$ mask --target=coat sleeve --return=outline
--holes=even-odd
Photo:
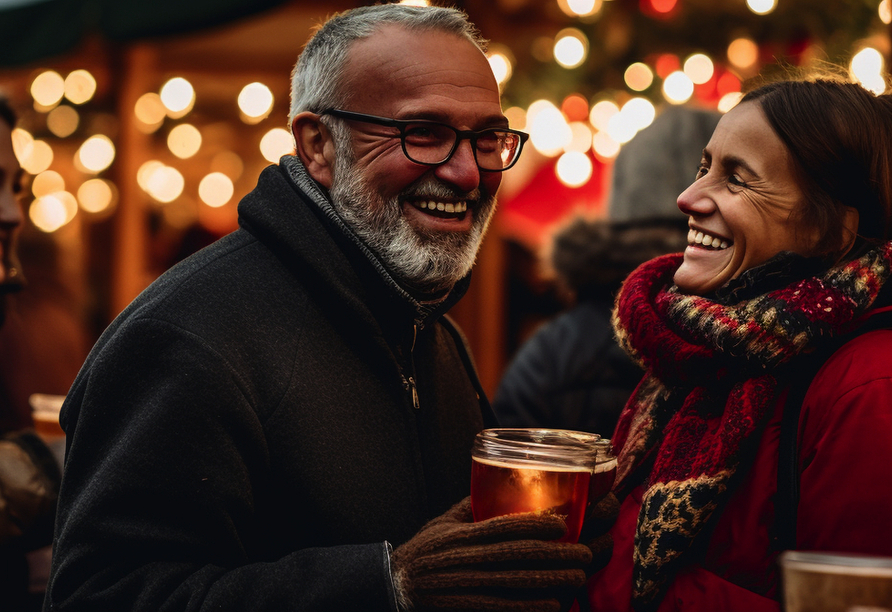
[[[892,450],[892,364],[892,329],[865,334],[848,343],[830,358],[818,373],[805,398],[799,428],[800,466],[800,496],[797,521],[797,547],[803,550],[888,555],[892,548],[892,524],[889,520],[892,506]]]
[[[222,611],[395,610],[389,567],[388,545],[384,542],[298,550],[276,559],[256,555],[261,529],[254,513],[257,491],[268,484],[269,462],[262,423],[254,409],[251,385],[228,366],[227,360],[196,336],[164,322],[131,322],[94,351],[71,390],[63,411],[68,447],[59,504],[53,562],[45,609],[62,612],[106,610],[185,611]]]

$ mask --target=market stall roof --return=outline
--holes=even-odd
[[[0,40],[5,41],[0,47],[0,67],[15,67],[62,54],[75,48],[89,35],[99,35],[109,40],[121,42],[177,34],[211,27],[243,18],[285,3],[286,0],[10,0],[0,0]]]

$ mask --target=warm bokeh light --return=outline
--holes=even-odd
[[[723,96],[730,93],[741,92],[741,81],[737,76],[730,72],[724,72],[718,80],[716,84],[716,91],[719,96]]]
[[[260,149],[261,153],[266,160],[272,163],[277,163],[282,156],[294,152],[294,143],[291,133],[282,128],[273,128],[266,133],[261,139],[260,144]]]
[[[34,139],[30,133],[22,128],[17,127],[12,130],[11,137],[14,154],[21,165],[23,165],[25,161],[31,154],[33,149]]]
[[[621,144],[628,142],[634,137],[637,132],[637,128],[633,123],[629,115],[625,115],[621,112],[613,116],[609,121],[606,131],[611,139]]]
[[[78,105],[86,103],[93,98],[97,88],[96,80],[90,72],[86,70],[81,69],[72,71],[64,80],[64,96],[71,102]]]
[[[850,70],[854,79],[866,89],[877,95],[881,94],[886,90],[886,85],[883,73],[884,69],[884,62],[882,54],[877,50],[871,47],[866,47],[857,53],[852,59],[850,65]]]
[[[167,115],[167,111],[161,99],[160,95],[154,92],[142,94],[135,104],[134,109],[134,113],[139,123],[137,125],[144,133],[151,133],[158,129],[162,124]]]
[[[583,121],[587,119],[589,114],[589,107],[587,99],[580,94],[571,94],[564,99],[561,104],[561,111],[569,121]]]
[[[160,91],[160,98],[168,113],[173,118],[178,118],[189,112],[194,104],[195,98],[195,94],[194,89],[190,82],[181,77],[175,77],[166,82],[162,87]]]
[[[77,191],[77,200],[81,209],[88,213],[95,214],[106,212],[114,206],[117,196],[117,191],[111,182],[100,178],[94,178],[88,180],[81,184]]]
[[[892,0],[882,0],[879,5],[878,10],[878,14],[882,22],[887,25],[892,24]]]
[[[656,116],[656,108],[650,100],[642,97],[636,97],[627,101],[621,108],[620,113],[629,124],[634,128],[636,132],[648,127],[654,120]]]
[[[90,173],[97,173],[101,172],[107,168],[113,163],[115,156],[115,147],[112,141],[106,135],[98,134],[87,139],[78,150],[75,158],[81,169]]]
[[[170,151],[176,156],[182,159],[186,159],[195,155],[200,149],[202,142],[202,137],[200,131],[193,125],[186,123],[175,126],[168,135],[167,144]]]
[[[627,86],[634,91],[643,91],[650,87],[654,79],[654,74],[650,67],[641,62],[637,62],[630,65],[626,70],[624,74],[624,80]]]
[[[753,67],[758,62],[759,52],[757,44],[749,38],[742,37],[736,39],[730,43],[727,49],[727,56],[730,63],[737,68],[745,69]]]
[[[61,191],[65,191],[65,183],[64,179],[58,172],[51,170],[47,170],[34,176],[31,186],[32,194],[37,198]]]
[[[243,87],[238,96],[237,102],[239,108],[246,118],[256,121],[267,117],[273,108],[274,98],[272,93],[267,85],[257,82],[253,82]]]
[[[500,85],[504,85],[511,77],[513,73],[513,56],[508,48],[497,44],[491,44],[487,54],[487,58],[496,80]]]
[[[527,114],[525,109],[517,106],[513,106],[504,110],[504,114],[509,123],[509,127],[513,129],[524,130],[526,129],[527,119]]]
[[[66,105],[59,105],[47,114],[47,128],[56,136],[60,138],[66,138],[75,132],[79,126],[80,118],[78,112],[70,106]]]
[[[666,100],[673,104],[682,104],[688,101],[692,97],[694,90],[694,84],[690,78],[683,72],[677,71],[666,77],[663,84],[663,93]]]
[[[558,0],[558,5],[565,15],[572,17],[589,17],[599,12],[602,7],[602,0]]]
[[[43,107],[53,107],[60,102],[65,92],[65,81],[57,71],[49,70],[41,73],[33,80],[30,88],[30,92],[32,97],[36,103]]]
[[[747,0],[746,4],[750,11],[759,15],[765,15],[774,11],[777,6],[777,0]]]
[[[226,175],[234,181],[241,177],[244,170],[244,164],[241,158],[235,153],[231,151],[222,151],[214,155],[210,163],[210,170],[213,172],[220,172]]]
[[[563,154],[558,158],[555,169],[558,179],[564,184],[570,187],[578,187],[588,182],[593,173],[593,165],[591,160],[587,154],[575,151],[571,151]]]
[[[145,191],[154,199],[159,202],[164,204],[172,202],[182,194],[185,185],[185,181],[181,173],[175,168],[160,163],[153,165],[145,171],[144,182],[145,180]]]
[[[616,157],[620,150],[621,144],[616,141],[605,131],[599,131],[593,138],[593,149],[600,158],[605,160],[609,160]]]
[[[669,53],[659,55],[655,63],[655,71],[660,79],[665,79],[672,73],[681,69],[681,62],[677,55]]]
[[[725,94],[718,102],[717,109],[721,112],[727,112],[733,108],[740,100],[743,96],[742,92],[737,91]]]
[[[565,151],[569,152],[572,151],[585,153],[591,149],[593,138],[593,132],[587,123],[580,121],[574,121],[569,123],[571,135],[570,141],[565,147]]]
[[[164,164],[158,160],[148,160],[141,165],[137,172],[137,183],[141,189],[148,192],[149,184],[149,180],[156,171],[164,167]]]
[[[24,171],[32,175],[36,175],[48,169],[52,164],[54,157],[53,149],[48,143],[42,140],[33,140],[28,148],[27,156],[19,162]]]
[[[199,185],[198,191],[200,199],[207,205],[215,208],[223,206],[232,198],[234,191],[233,183],[228,176],[219,172],[214,172],[205,176],[201,181]]]
[[[584,33],[575,28],[567,28],[559,32],[555,38],[555,42],[553,51],[555,60],[558,64],[566,68],[570,69],[578,67],[586,60],[588,52],[588,39]]]
[[[683,71],[690,79],[695,84],[702,84],[706,83],[712,78],[715,71],[714,65],[711,59],[707,55],[699,53],[688,56],[683,65]]]
[[[677,3],[677,0],[648,0],[653,10],[659,13],[668,13],[672,11],[675,7]]]
[[[528,130],[530,134],[530,141],[534,148],[544,155],[553,157],[562,152],[572,139],[572,132],[562,112],[550,102],[545,100],[536,100],[530,107],[527,112]]]
[[[430,5],[429,0],[400,0],[399,4],[410,6],[414,6],[423,7]]]
[[[620,112],[619,106],[614,102],[610,100],[601,100],[592,106],[589,116],[589,120],[596,129],[602,131],[606,131],[611,118]]]
[[[28,213],[33,224],[40,230],[47,233],[54,232],[72,220],[78,211],[76,198],[68,192],[60,191],[37,198],[31,203]]]

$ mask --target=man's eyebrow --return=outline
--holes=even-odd
[[[404,121],[420,120],[423,121],[431,121],[453,126],[447,114],[439,111],[414,111],[401,115],[398,119]],[[502,115],[487,118],[483,121],[482,126],[477,129],[498,128],[508,128],[509,124],[508,119]]]

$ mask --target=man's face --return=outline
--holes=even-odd
[[[21,190],[22,170],[12,148],[11,127],[4,120],[0,119],[0,325],[5,317],[5,297],[8,292],[20,288],[20,272],[13,263],[17,260],[14,253],[14,239],[23,221],[19,198]]]
[[[479,171],[469,141],[463,141],[447,163],[434,167],[413,163],[404,155],[396,129],[358,122],[346,122],[350,140],[339,145],[331,191],[332,199],[342,216],[395,274],[415,288],[425,291],[440,291],[450,287],[470,270],[494,208],[501,173]],[[412,33],[396,26],[384,26],[377,34],[353,44],[342,76],[350,99],[344,110],[398,119],[426,119],[446,123],[460,130],[478,130],[490,127],[507,127],[507,121],[501,111],[498,86],[483,54],[470,42],[450,34],[438,32]]]

